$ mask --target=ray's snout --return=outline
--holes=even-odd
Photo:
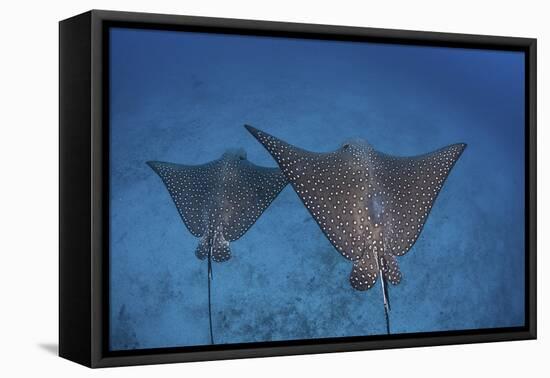
[[[232,148],[232,149],[225,150],[227,151],[223,154],[223,157],[236,159],[240,160],[244,160],[247,159],[247,154],[244,148]]]
[[[344,141],[341,145],[342,148],[346,149],[353,146],[369,145],[368,141],[366,139],[360,138],[351,138],[344,140]]]

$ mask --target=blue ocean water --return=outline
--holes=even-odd
[[[201,345],[208,344],[207,264],[193,255],[198,242],[185,227],[162,181],[144,162],[154,160],[196,165],[219,158],[227,148],[243,147],[252,163],[275,167],[271,156],[242,126],[247,123],[307,150],[325,152],[338,148],[344,140],[354,137],[367,139],[377,150],[396,155],[418,155],[461,141],[469,144],[444,185],[417,243],[406,255],[397,259],[404,277],[399,285],[389,287],[392,333],[424,332],[518,326],[524,325],[524,54],[514,52],[244,36],[115,28],[111,30],[110,178],[110,349],[115,350]],[[352,266],[330,244],[289,185],[245,235],[230,245],[234,256],[227,263],[213,263],[212,300],[213,330],[216,344],[384,334],[386,330],[380,282],[366,293],[353,290],[347,281]]]

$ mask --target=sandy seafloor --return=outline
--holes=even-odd
[[[424,332],[518,326],[524,325],[524,65],[522,53],[475,50],[201,34],[179,32],[113,29],[111,33],[110,314],[110,346],[112,350],[202,345],[209,343],[207,300],[207,264],[194,256],[198,240],[186,230],[160,178],[144,163],[150,159],[195,165],[217,159],[227,148],[244,147],[252,163],[275,167],[272,158],[242,126],[245,122],[311,151],[332,151],[350,137],[366,138],[379,151],[399,155],[422,154],[452,143],[464,142],[469,145],[446,181],[417,243],[399,262],[403,276],[401,285],[390,287],[392,333]],[[385,324],[380,282],[366,293],[353,290],[347,281],[352,266],[329,243],[289,185],[243,237],[230,245],[234,256],[228,263],[213,263],[212,302],[215,343],[232,343],[385,334]]]

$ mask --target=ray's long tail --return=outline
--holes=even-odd
[[[386,282],[381,270],[380,269],[379,274],[381,279],[381,283],[383,296],[384,304],[384,308],[386,324],[386,328],[387,334],[390,334],[390,324],[389,313],[391,309],[391,308],[389,300],[389,296]]]
[[[209,320],[210,340],[211,344],[214,344],[213,332],[212,323],[211,299],[211,282],[213,277],[212,274],[212,249],[211,247],[208,256],[208,306]]]

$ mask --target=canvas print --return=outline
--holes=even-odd
[[[109,32],[109,190],[110,194],[108,343],[110,351],[137,351],[146,349],[448,332],[525,326],[525,58],[523,52],[462,48],[112,27]]]

